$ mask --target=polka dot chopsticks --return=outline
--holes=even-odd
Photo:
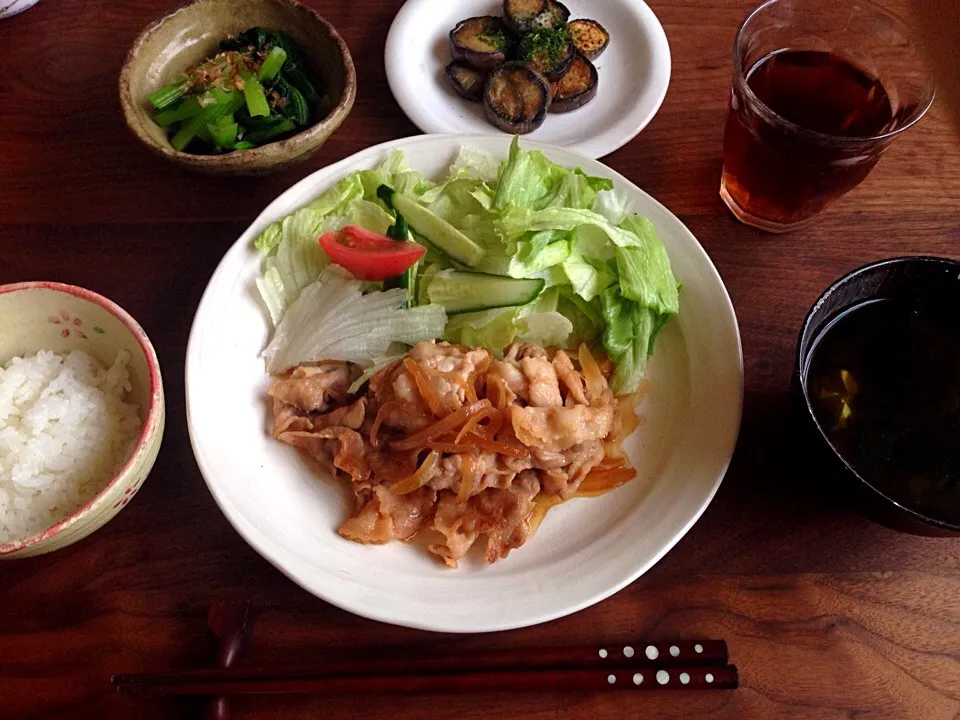
[[[450,654],[436,653],[417,658],[393,658],[376,655],[347,660],[341,656],[329,663],[308,667],[272,668],[233,667],[191,671],[113,676],[113,682],[120,695],[221,695],[294,693],[299,694],[342,694],[360,692],[390,692],[405,693],[561,690],[568,691],[599,690],[688,690],[735,689],[738,684],[737,668],[729,664],[727,646],[723,640],[689,640],[683,641],[562,648],[483,650]]]

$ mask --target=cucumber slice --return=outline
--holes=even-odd
[[[531,302],[538,296],[545,286],[545,279],[518,279],[480,273],[446,270],[435,274],[425,291],[431,303],[442,305],[448,314],[454,314],[503,307],[520,306]]]
[[[418,260],[402,274],[400,281],[400,287],[407,290],[407,299],[404,305],[405,308],[411,308],[417,306],[417,277],[419,273],[419,269],[420,261]]]
[[[416,283],[416,305],[421,306],[430,305],[430,300],[427,292],[431,282],[441,270],[438,264],[435,262],[426,267],[420,275]]]
[[[436,215],[413,199],[395,191],[387,185],[382,185],[378,188],[377,195],[394,210],[403,214],[410,227],[434,246],[455,260],[469,267],[477,265],[485,255],[485,250],[452,225]]]

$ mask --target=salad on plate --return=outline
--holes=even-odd
[[[351,173],[299,210],[267,227],[254,241],[264,258],[257,285],[274,327],[263,354],[268,372],[276,378],[268,391],[273,405],[273,436],[306,452],[334,474],[350,480],[357,509],[338,529],[342,537],[366,544],[425,538],[428,549],[452,567],[483,537],[485,561],[493,562],[528,540],[551,507],[572,498],[602,494],[636,475],[619,443],[636,427],[635,400],[658,334],[679,308],[679,289],[665,249],[650,222],[632,211],[610,180],[556,164],[540,152],[522,150],[515,138],[504,161],[469,146],[461,147],[445,178],[435,182],[410,169],[396,150],[373,169]]]

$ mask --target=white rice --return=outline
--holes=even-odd
[[[35,535],[64,517],[93,497],[109,480],[130,454],[142,425],[138,406],[124,401],[131,388],[127,366],[131,355],[120,350],[112,367],[107,369],[84,351],[75,350],[62,355],[43,350],[32,356],[12,358],[0,371],[0,542],[16,541]]]

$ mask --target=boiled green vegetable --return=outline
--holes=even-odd
[[[206,107],[198,114],[185,121],[171,139],[171,145],[177,150],[182,151],[205,129],[208,124],[227,116],[232,116],[242,105],[244,101],[243,95],[237,92],[225,93],[221,92],[219,97],[211,104]]]
[[[268,52],[258,71],[258,78],[262,81],[268,81],[273,79],[279,73],[287,58],[287,53],[282,47],[274,46]]]
[[[203,106],[193,97],[173,107],[159,112],[154,117],[155,122],[160,126],[165,127],[188,119],[198,114],[203,110]]]
[[[172,105],[181,99],[186,94],[187,86],[186,80],[180,79],[161,88],[147,97],[149,101],[156,111],[162,110]]]
[[[309,124],[310,115],[310,111],[306,100],[298,89],[281,77],[277,79],[275,86],[276,91],[279,93],[284,102],[281,106],[281,113],[292,120],[299,126],[303,127]]]
[[[188,69],[174,80],[148,96],[155,122],[168,131],[171,144],[176,150],[198,153],[218,153],[249,149],[284,138],[316,122],[328,113],[331,105],[327,95],[318,93],[316,82],[311,76],[306,58],[291,38],[281,32],[255,26],[221,42],[219,53]]]
[[[221,147],[229,148],[234,146],[238,132],[238,124],[232,120],[228,119],[221,119],[219,122],[207,124],[207,128],[215,144]]]

